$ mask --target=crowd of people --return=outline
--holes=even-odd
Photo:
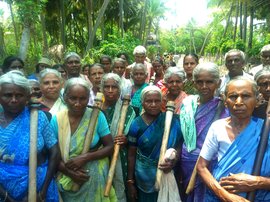
[[[199,57],[192,53],[184,55],[182,67],[178,67],[175,63],[166,61],[161,57],[157,57],[150,61],[147,57],[146,49],[142,46],[134,47],[134,62],[130,65],[127,53],[119,53],[113,60],[111,56],[103,55],[95,64],[83,64],[80,56],[74,52],[67,53],[63,59],[63,64],[54,64],[50,59],[43,57],[37,62],[34,73],[27,76],[24,70],[26,64],[19,57],[10,56],[5,59],[2,65],[3,74],[0,78],[0,201],[28,201],[34,191],[35,201],[59,202],[82,201],[104,202],[109,201],[153,202],[162,201],[156,182],[159,170],[165,178],[168,173],[173,173],[173,178],[177,185],[176,198],[168,197],[168,202],[182,201],[186,202],[211,201],[250,201],[250,192],[255,192],[255,201],[270,201],[270,140],[268,135],[262,155],[262,161],[259,165],[259,174],[253,175],[253,168],[257,161],[257,152],[263,145],[260,141],[261,134],[267,129],[268,116],[270,92],[270,45],[265,45],[260,52],[262,64],[253,68],[249,72],[245,72],[246,58],[244,51],[233,49],[225,53],[224,62],[228,72],[222,77],[218,65],[212,62],[199,63]],[[167,158],[160,160],[161,150],[168,120],[166,106],[168,102],[174,103],[173,114],[169,123],[168,139],[165,148],[174,150],[175,158]],[[112,157],[117,144],[120,150],[117,160]],[[105,195],[105,187],[112,176],[112,185]],[[32,156],[36,156],[36,169],[31,168]],[[116,165],[113,176],[108,175],[111,165]],[[35,189],[29,185],[33,178],[36,183]],[[167,190],[173,189],[170,183],[165,185]],[[99,101],[99,93],[103,93],[103,98]],[[31,153],[33,146],[37,153]],[[36,134],[36,142],[31,141]],[[124,112],[123,105],[128,105]]]

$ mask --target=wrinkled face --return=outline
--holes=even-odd
[[[179,95],[183,88],[183,82],[181,78],[177,75],[172,75],[168,80],[166,84],[166,88],[167,87],[170,94],[177,96]]]
[[[242,75],[242,69],[244,65],[245,64],[243,59],[242,58],[240,53],[238,52],[232,52],[228,54],[226,59],[225,64],[231,75],[236,76]]]
[[[1,104],[3,108],[5,113],[11,115],[9,116],[15,117],[21,113],[28,102],[30,98],[30,96],[28,92],[25,89],[14,84],[3,84],[1,85],[0,98],[0,104]]]
[[[257,84],[259,88],[259,91],[263,96],[266,101],[268,101],[270,97],[270,74],[266,75],[264,75],[260,77],[257,81]]]
[[[31,97],[36,98],[40,98],[42,95],[41,88],[40,90],[40,85],[39,85],[36,83],[34,83],[31,88]]]
[[[68,58],[65,64],[66,66],[66,68],[67,74],[69,78],[74,77],[78,77],[80,74],[81,67],[81,63],[79,59],[80,58],[74,57],[76,56],[72,56]]]
[[[230,112],[232,117],[237,117],[235,118],[242,119],[249,118],[252,114],[257,102],[256,100],[256,96],[252,88],[252,84],[247,81],[239,80],[232,83],[228,86],[227,91],[225,102]]]
[[[102,68],[98,66],[93,66],[95,67],[91,67],[89,71],[89,79],[93,85],[94,86],[99,86],[101,84],[101,80],[104,74],[104,72],[103,68]]]
[[[146,58],[145,54],[140,54],[136,53],[135,56],[135,61],[136,63],[140,63],[144,64],[145,58]]]
[[[152,64],[153,68],[155,72],[155,73],[159,75],[163,73],[163,65],[159,64],[161,63],[157,61],[154,61]]]
[[[150,92],[146,94],[142,103],[142,105],[145,111],[148,115],[154,116],[158,115],[161,111],[161,106],[162,102],[161,97],[159,93],[154,91],[155,92]]]
[[[214,97],[215,91],[219,86],[220,84],[220,82],[217,82],[214,78],[209,72],[205,71],[201,71],[195,79],[195,87],[198,91],[201,99],[205,101],[206,102],[210,100]]]
[[[144,70],[143,68],[136,68],[138,69],[134,69],[132,74],[132,78],[134,82],[134,84],[139,86],[144,84],[147,77],[147,75]]]
[[[106,101],[117,101],[120,95],[120,91],[119,87],[114,79],[108,79],[108,80],[104,82],[103,90],[104,96]]]
[[[40,82],[40,88],[42,93],[45,98],[52,100],[57,100],[60,94],[61,88],[62,87],[60,79],[54,74],[50,73],[49,72]]]
[[[101,63],[104,67],[104,72],[107,73],[111,72],[111,61],[107,58],[102,58],[101,62],[100,60]]]
[[[89,93],[86,88],[80,85],[74,85],[68,90],[64,96],[64,99],[69,110],[71,112],[75,114],[83,114],[87,106],[89,99]]]
[[[264,66],[266,65],[270,65],[270,51],[265,51],[261,53],[261,61]]]
[[[24,73],[24,67],[22,63],[18,60],[16,60],[12,62],[8,69],[9,70],[7,71],[18,70]]]
[[[125,69],[125,64],[121,62],[116,62],[114,63],[113,72],[117,74],[118,74],[121,78],[124,73],[126,68]]]
[[[187,75],[191,75],[193,74],[193,70],[198,64],[195,59],[191,56],[186,56],[184,61],[183,64],[184,71],[185,71]]]

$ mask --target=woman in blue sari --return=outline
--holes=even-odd
[[[195,67],[193,71],[193,79],[195,83],[195,86],[199,94],[197,95],[191,95],[184,99],[183,102],[180,115],[181,127],[184,139],[181,156],[181,169],[178,170],[182,182],[181,191],[185,192],[200,152],[210,125],[214,120],[228,116],[225,109],[224,104],[218,97],[214,97],[215,91],[218,87],[220,82],[218,66],[213,63],[202,63]],[[192,192],[187,195],[182,193],[182,200],[189,202],[198,202],[204,197],[205,191],[205,186],[201,180],[197,177],[194,189]]]
[[[246,201],[247,192],[256,191],[256,196],[254,201],[258,202],[265,201],[270,201],[270,139],[268,134],[267,146],[263,158],[260,171],[260,176],[256,176],[252,175],[252,169],[254,165],[256,155],[259,145],[261,132],[263,128],[263,120],[252,116],[252,113],[257,103],[258,93],[256,83],[252,80],[242,77],[236,77],[227,84],[225,92],[225,102],[230,112],[230,117],[218,120],[211,125],[201,151],[198,163],[197,170],[203,181],[209,189],[206,194],[205,201],[216,202],[221,201]],[[208,169],[209,163],[214,156],[218,156],[218,162],[211,174]]]
[[[128,151],[128,176],[127,180],[129,196],[132,201],[147,202],[153,202],[157,201],[158,193],[155,189],[154,185],[155,183],[157,167],[158,167],[165,172],[169,172],[174,166],[176,162],[168,162],[158,165],[158,163],[164,130],[165,120],[165,113],[161,113],[162,96],[161,91],[157,86],[148,86],[142,91],[141,98],[142,105],[145,111],[142,115],[138,117],[132,122],[128,135],[129,148]],[[174,115],[171,125],[170,134],[167,148],[174,148],[179,151],[179,148],[181,144],[182,136],[178,117]]]
[[[15,73],[10,72],[0,77],[0,103],[3,107],[3,111],[0,115],[0,197],[0,201],[27,201],[28,190],[29,160],[30,136],[30,108],[26,106],[30,97],[30,85],[27,79],[22,76]],[[42,111],[38,111],[37,149],[37,163],[36,178],[38,195],[37,193],[37,201],[58,201],[58,196],[57,187],[53,177],[60,159],[57,140],[54,136],[52,129],[49,124],[47,117]]]

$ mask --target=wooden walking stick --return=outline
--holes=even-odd
[[[270,125],[270,99],[269,99],[267,108],[266,113],[266,117],[264,121],[264,124],[261,131],[260,140],[258,147],[254,164],[253,169],[252,175],[259,176],[260,174],[262,163],[267,147],[269,137]],[[254,190],[253,192],[249,192],[247,196],[247,199],[252,202],[255,200],[256,193]]]
[[[29,164],[29,173],[28,192],[28,201],[31,202],[36,202],[37,194],[36,172],[37,166],[37,138],[38,118],[38,111],[36,108],[32,108],[30,114],[30,145]]]
[[[113,179],[115,172],[116,164],[118,157],[120,149],[120,145],[116,144],[114,146],[114,151],[108,175],[108,177],[104,193],[105,198],[106,197],[110,196],[109,195],[112,184]],[[130,100],[130,95],[125,95],[123,99],[123,101],[121,109],[121,113],[119,121],[119,127],[118,125],[117,135],[122,135],[124,130],[124,126],[127,112]]]
[[[168,101],[166,107],[166,111],[165,124],[164,131],[163,135],[161,148],[160,150],[160,154],[159,158],[158,165],[163,162],[164,156],[167,149],[167,147],[170,131],[171,123],[175,108],[174,103],[173,101]],[[155,186],[156,190],[159,190],[160,188],[161,177],[163,173],[158,167],[157,169]]]
[[[198,158],[195,165],[191,175],[190,180],[186,189],[186,192],[184,193],[188,194],[191,193],[194,189],[196,181],[197,173],[197,166],[199,158],[198,156]],[[217,108],[217,111],[213,119],[213,122],[220,118],[221,115],[224,110],[225,107],[223,102],[220,101]]]
[[[92,141],[95,130],[97,123],[98,117],[100,110],[101,104],[102,106],[103,94],[101,93],[97,93],[95,100],[95,103],[90,117],[90,121],[87,132],[84,143],[84,146],[81,154],[84,154],[88,152]],[[81,188],[80,187],[77,183],[73,183],[72,190],[73,191],[77,191]]]

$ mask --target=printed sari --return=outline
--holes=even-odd
[[[29,168],[28,164],[29,160],[30,140],[30,110],[26,107],[9,125],[4,128],[0,126],[0,184],[8,193],[14,200],[20,201],[27,197],[28,193],[28,182]],[[43,112],[39,111],[38,114],[38,123],[37,146],[37,151],[39,155],[43,150],[49,149],[55,145],[57,141],[50,126],[47,118]],[[46,175],[48,166],[48,159],[42,165],[38,165],[36,172],[37,178],[37,191],[40,191],[42,187],[45,180]],[[57,187],[55,182],[56,181],[52,180],[47,191],[46,201],[55,202],[59,201],[58,196]],[[0,114],[0,121],[4,121],[3,114]]]
[[[75,201],[102,201],[106,202],[111,201],[117,201],[113,187],[111,190],[109,197],[104,197],[104,190],[108,174],[109,166],[109,158],[102,158],[104,159],[94,160],[87,163],[84,168],[89,171],[88,173],[90,177],[88,181],[83,184],[78,191],[73,191],[74,183],[71,178],[61,173],[59,174],[58,178],[58,187],[64,202]],[[72,135],[70,129],[70,125],[68,115],[68,110],[61,111],[57,115],[53,117],[51,123],[58,136],[61,153],[62,160],[66,162],[70,159],[77,156],[81,154],[84,144],[85,136],[87,132],[92,110],[91,108],[87,108],[84,114],[76,131]],[[106,119],[103,113],[99,113],[97,124],[93,138],[92,142],[89,149],[98,149],[100,140],[100,138],[104,137],[110,133]]]
[[[194,168],[199,155],[206,136],[210,126],[215,119],[223,118],[229,116],[223,104],[219,98],[214,98],[208,102],[199,106],[197,105],[198,95],[189,95],[184,101],[182,106],[180,118],[181,122],[182,130],[184,137],[184,143],[182,147],[181,161],[181,165],[182,191],[185,192],[189,182]],[[182,194],[182,201],[194,202],[199,201],[204,197],[205,191],[205,186],[201,180],[197,176],[195,187],[193,192],[188,195]],[[189,142],[191,142],[191,146]]]
[[[116,163],[115,176],[114,174],[113,184],[116,192],[117,198],[119,202],[125,202],[127,198],[126,199],[127,188],[125,183],[127,179],[127,148],[125,147],[120,149],[119,157]],[[120,112],[122,104],[122,101],[119,99],[115,105],[106,109],[105,113],[113,138],[117,135],[120,116]],[[128,132],[131,124],[136,115],[132,107],[133,106],[129,106],[127,111],[126,118],[124,126],[124,130],[123,135],[127,135]]]
[[[149,84],[145,83],[133,94],[131,94],[131,105],[139,108],[142,109],[140,95],[141,97],[141,93],[144,88],[148,86],[148,85]]]
[[[231,172],[232,174],[242,173],[251,174],[252,170],[255,160],[257,149],[259,144],[260,136],[263,125],[263,120],[258,118],[252,117],[250,122],[248,126],[244,129],[232,143],[229,148],[214,168],[212,173],[215,179],[219,181],[221,177],[229,176]],[[261,172],[260,176],[270,177],[270,137],[268,141],[266,152],[265,152],[261,168]],[[270,201],[270,194],[269,190],[257,190],[256,193],[255,201],[258,202],[266,201]],[[216,202],[220,201],[214,194],[207,190],[205,201],[210,202]],[[248,193],[239,193],[239,195],[245,198]]]
[[[151,124],[147,125],[143,120],[141,116],[136,118],[131,125],[128,135],[129,141],[129,145],[138,147],[137,148],[136,162],[135,169],[135,177],[137,186],[145,195],[146,198],[148,194],[155,193],[152,198],[157,197],[157,193],[154,187],[158,163],[164,130],[165,122],[165,113],[160,113],[157,118]],[[178,116],[174,116],[171,124],[170,134],[167,148],[173,148],[178,149],[181,144],[182,136],[180,128],[180,124]],[[139,201],[146,199],[141,198]]]

